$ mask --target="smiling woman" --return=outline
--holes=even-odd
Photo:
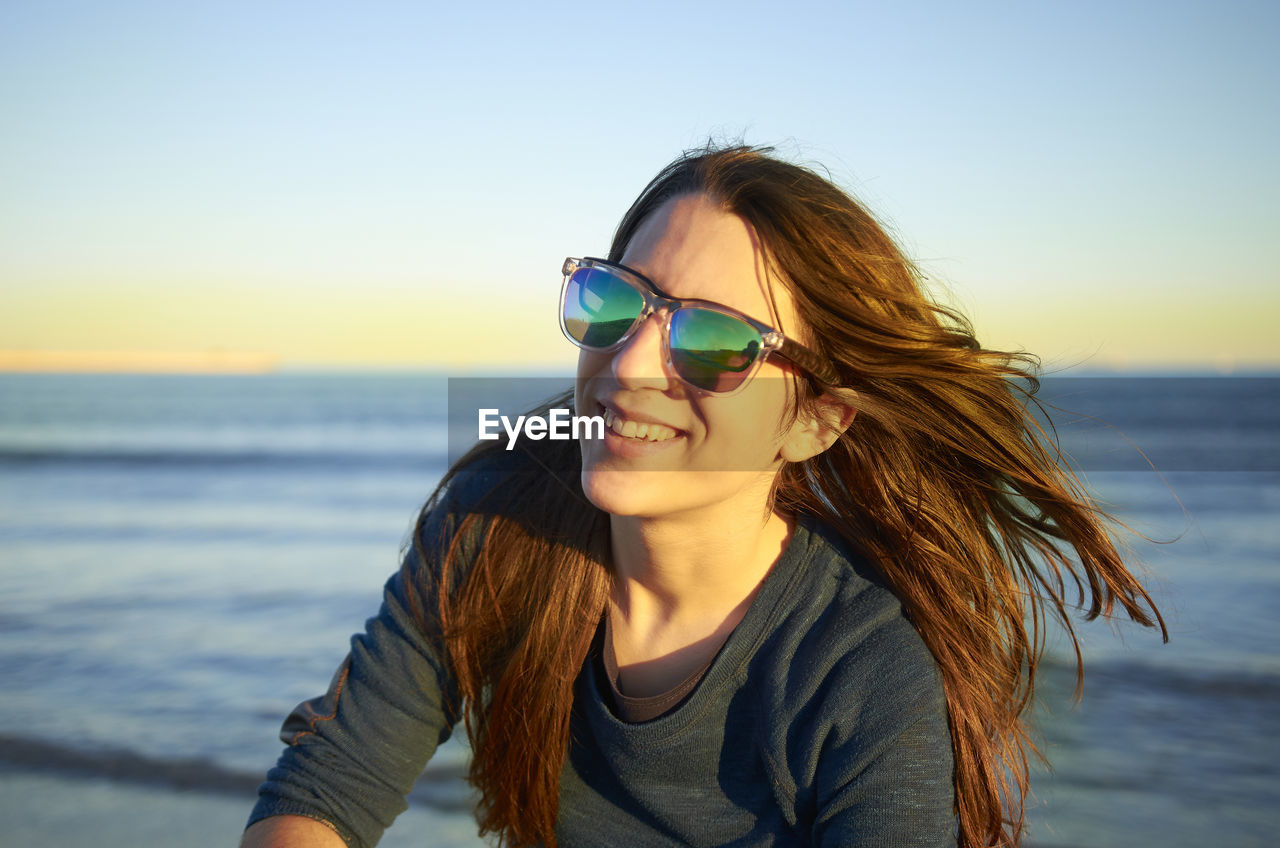
[[[581,351],[575,390],[530,415],[564,407],[604,422],[603,438],[519,440],[515,464],[498,441],[483,441],[450,470],[423,510],[401,570],[387,583],[384,608],[354,644],[327,694],[299,706],[284,724],[285,752],[262,786],[245,845],[373,844],[394,818],[426,761],[461,719],[471,740],[479,826],[505,845],[1015,845],[1020,838],[1030,745],[1023,724],[1042,650],[1045,611],[1062,618],[1078,603],[1090,619],[1120,609],[1141,624],[1164,626],[1145,591],[1124,567],[1100,514],[1057,458],[1029,410],[1036,387],[1031,358],[982,348],[961,317],[927,301],[911,265],[859,204],[819,175],[752,148],[687,153],[658,174],[623,217],[607,259],[569,259],[563,266],[562,328]]]

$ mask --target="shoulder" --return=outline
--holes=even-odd
[[[808,607],[816,625],[842,635],[838,643],[851,649],[923,646],[923,641],[905,616],[901,603],[870,562],[834,531],[821,524],[806,522],[798,526],[794,542],[803,547],[797,583],[802,592],[795,602]]]
[[[896,798],[906,807],[884,813],[890,818],[915,823],[903,826],[915,830],[920,815],[927,811],[929,831],[950,832],[952,756],[946,697],[936,661],[896,597],[852,546],[824,527],[807,524],[797,539],[805,554],[791,580],[783,618],[760,654],[767,666],[758,680],[765,713],[771,717],[764,742],[770,758],[780,766],[774,777],[794,788],[797,800],[811,805],[824,828],[840,820],[839,812],[880,809]]]
[[[806,522],[798,528],[796,542],[804,547],[779,629],[779,641],[792,668],[805,674],[790,674],[788,699],[812,702],[816,698],[833,705],[839,704],[839,714],[846,720],[859,715],[932,712],[946,708],[941,679],[935,659],[892,590],[880,579],[874,567],[833,531],[821,525]]]

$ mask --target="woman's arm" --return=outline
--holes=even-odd
[[[947,699],[937,663],[917,632],[886,593],[869,589],[858,594],[835,630],[850,634],[851,648],[836,667],[821,679],[824,696],[810,737],[817,753],[812,844],[832,848],[911,845],[920,848],[954,848],[957,842],[954,803],[954,767]],[[839,644],[825,639],[821,645]]]
[[[404,571],[396,573],[387,585],[380,614],[367,623],[366,632],[353,638],[349,656],[336,673],[325,696],[300,704],[286,721],[281,733],[287,747],[259,790],[259,800],[250,818],[251,823],[282,816],[302,816],[332,824],[332,830],[350,845],[371,846],[407,806],[405,798],[438,745],[449,737],[457,710],[457,696],[437,643],[425,636],[411,612]],[[407,572],[416,573],[415,554],[410,551]]]
[[[362,848],[376,844],[385,829],[408,807],[406,797],[437,747],[449,737],[460,714],[461,700],[449,666],[441,634],[424,619],[436,610],[440,559],[456,540],[458,557],[472,557],[471,538],[454,540],[463,516],[470,515],[477,499],[496,484],[493,474],[459,474],[428,504],[401,567],[386,584],[381,610],[351,642],[351,649],[324,696],[300,704],[285,722],[281,735],[286,747],[259,790],[259,801],[250,816],[245,845],[345,845]]]
[[[880,750],[877,756],[822,799],[813,831],[815,846],[895,846],[908,845],[932,848],[954,848],[957,842],[953,782],[953,764],[945,712],[922,716],[898,735],[871,743]],[[857,756],[848,756],[844,762],[858,762]]]
[[[335,831],[320,821],[302,816],[284,815],[261,820],[246,830],[239,848],[346,848],[346,844]]]
[[[281,735],[286,747],[259,790],[259,797],[249,823],[299,816],[327,828],[343,845],[372,846],[407,806],[406,797],[438,745],[449,737],[459,711],[459,700],[438,635],[425,633],[415,609],[431,610],[436,596],[431,564],[423,565],[423,558],[432,558],[435,540],[448,539],[456,524],[448,503],[432,510],[419,534],[427,543],[420,556],[418,548],[409,548],[403,567],[387,582],[380,613],[367,622],[365,632],[352,638],[350,653],[338,670],[324,696],[300,704],[286,720]],[[313,844],[294,840],[293,826],[280,832],[294,841],[262,843],[268,845]]]

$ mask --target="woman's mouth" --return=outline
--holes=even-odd
[[[624,418],[606,406],[603,410],[603,415],[606,429],[622,437],[639,441],[656,442],[668,441],[677,437],[680,433],[673,428],[659,423],[641,422]]]
[[[598,409],[605,423],[604,436],[599,446],[610,455],[621,459],[638,460],[659,455],[666,455],[685,443],[687,433],[683,431],[662,423],[629,418],[618,410],[601,404]]]

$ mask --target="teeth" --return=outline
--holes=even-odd
[[[665,441],[673,438],[678,434],[675,429],[659,424],[623,419],[611,410],[605,407],[604,412],[605,426],[622,437],[648,441]]]

